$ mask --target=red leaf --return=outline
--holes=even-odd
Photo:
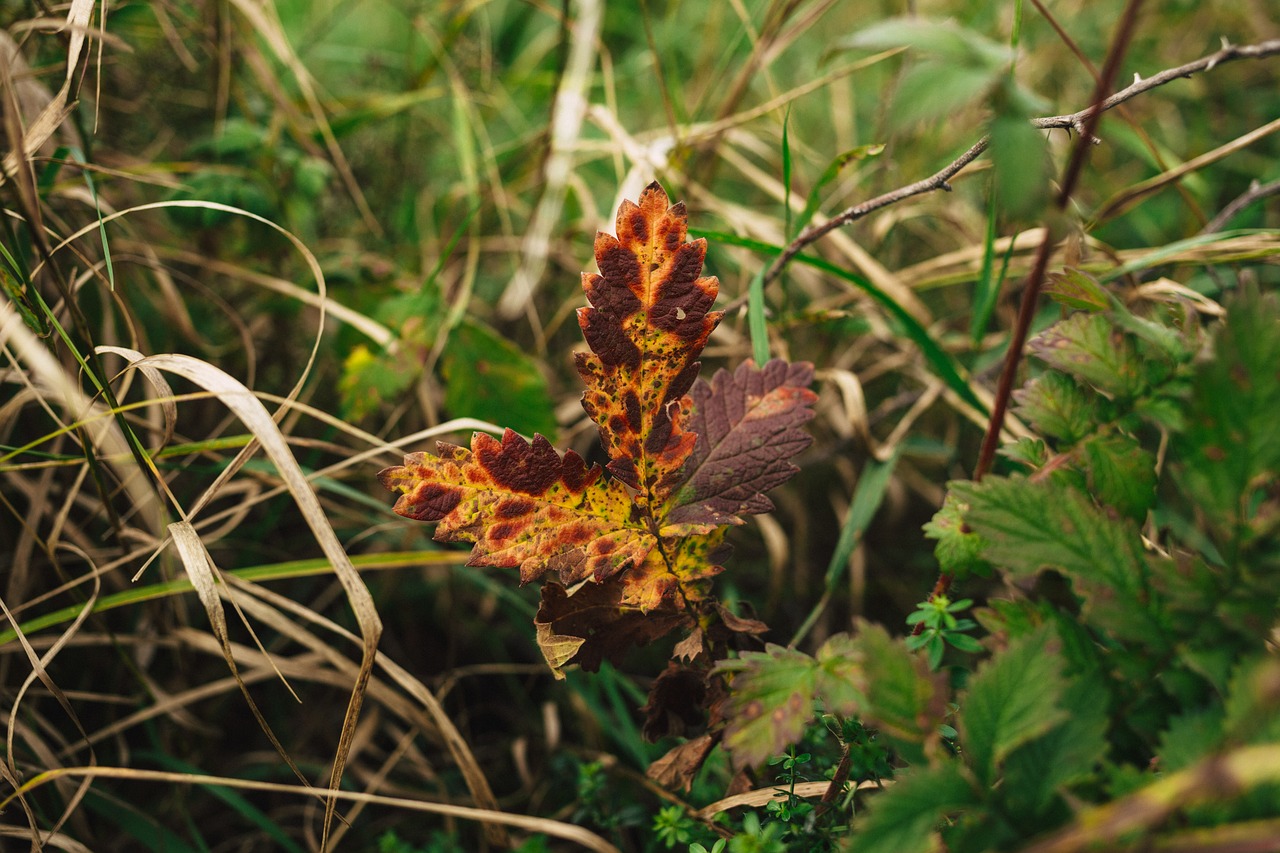
[[[710,383],[699,381],[692,389],[693,410],[687,425],[700,436],[684,470],[685,482],[670,501],[672,508],[664,520],[663,535],[706,530],[717,525],[742,523],[739,515],[768,512],[774,507],[764,492],[784,482],[799,470],[788,460],[808,446],[812,439],[801,427],[814,416],[811,407],[817,396],[807,387],[813,380],[812,366],[806,363],[791,364],[776,358],[760,369],[748,360],[731,373],[720,369]]]
[[[660,505],[677,484],[680,471],[693,449],[696,436],[681,425],[684,398],[698,374],[698,357],[723,313],[710,311],[719,290],[715,277],[700,277],[706,250],[706,240],[686,241],[687,216],[683,203],[672,206],[662,187],[655,181],[642,192],[638,205],[624,200],[616,216],[617,237],[598,233],[594,251],[600,274],[583,273],[583,288],[591,305],[578,311],[579,322],[591,352],[576,354],[576,366],[587,388],[582,405],[598,426],[602,441],[610,457],[609,470],[640,493],[650,505]]]
[[[403,493],[394,507],[397,514],[419,520],[440,522],[433,537],[440,541],[476,542],[467,565],[519,567],[523,584],[554,570],[569,585],[588,577],[600,581],[628,568],[642,565],[658,540],[646,530],[626,489],[618,481],[603,479],[600,467],[590,467],[572,450],[561,457],[543,436],[536,436],[531,444],[509,429],[500,442],[480,432],[473,436],[471,450],[439,441],[437,456],[416,452],[405,457],[405,465],[384,469],[378,479],[389,489]]]

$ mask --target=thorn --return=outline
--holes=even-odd
[[[1141,75],[1135,71],[1134,76],[1134,85],[1142,82]]]
[[[944,181],[940,183],[939,188],[940,189],[946,192],[951,192],[953,188],[949,182]]]

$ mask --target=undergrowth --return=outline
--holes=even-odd
[[[0,847],[74,850],[697,851],[1264,850],[1280,837],[1277,489],[1280,414],[1275,32],[1265,4],[1094,2],[1087,10],[1030,4],[870,6],[825,0],[618,4],[299,2],[33,4],[1,2],[0,349]],[[393,515],[378,470],[409,513],[434,527]]]

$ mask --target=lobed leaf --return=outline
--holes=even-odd
[[[1242,534],[1256,515],[1265,519],[1274,506],[1275,483],[1280,479],[1280,432],[1275,425],[1280,406],[1280,375],[1275,367],[1280,363],[1280,301],[1272,294],[1261,296],[1251,290],[1228,305],[1227,321],[1214,340],[1214,358],[1197,366],[1191,399],[1185,408],[1187,431],[1173,442],[1174,475],[1190,501],[1207,516],[1220,543]],[[1270,501],[1260,498],[1269,491]]]
[[[1013,397],[1017,404],[1015,414],[1027,421],[1039,432],[1070,445],[1080,440],[1096,428],[1099,416],[1097,403],[1092,394],[1080,386],[1065,374],[1050,370],[1036,378],[1023,389],[1014,392]]]
[[[1143,364],[1131,339],[1113,325],[1105,315],[1080,313],[1072,316],[1048,329],[1031,342],[1031,349],[1042,360],[1112,396],[1132,397],[1142,389],[1144,382]]]
[[[801,427],[813,417],[812,405],[818,397],[807,387],[813,380],[812,365],[773,359],[761,368],[747,360],[733,372],[719,370],[710,383],[699,380],[691,391],[692,409],[687,426],[699,437],[681,475],[684,482],[668,503],[672,508],[664,521],[664,534],[707,529],[717,525],[742,523],[739,515],[769,512],[774,507],[764,492],[786,481],[798,470],[789,460],[813,441]]]
[[[582,404],[599,428],[601,440],[610,457],[609,470],[653,505],[661,504],[679,482],[679,475],[694,447],[696,436],[682,425],[686,396],[698,374],[700,353],[723,313],[710,311],[719,290],[715,277],[701,277],[707,242],[702,239],[686,242],[687,216],[683,203],[670,206],[666,193],[656,181],[645,188],[637,204],[625,200],[616,214],[617,237],[602,233],[596,236],[595,255],[600,274],[583,273],[583,287],[591,307],[578,309],[578,320],[591,352],[575,355],[577,370],[587,387]]]
[[[978,806],[981,802],[964,775],[960,761],[949,761],[924,769],[909,769],[899,773],[893,785],[871,799],[866,816],[858,820],[853,844],[849,849],[862,853],[927,853],[940,849],[935,830],[949,813]]]
[[[967,693],[962,699],[959,720],[967,762],[983,785],[992,785],[997,780],[1000,765],[1013,750],[1042,735],[1064,720],[1067,715],[1057,705],[1065,687],[1056,640],[1047,628],[1018,640],[984,664],[971,679]]]
[[[798,651],[770,644],[764,652],[746,652],[736,659],[721,661],[716,670],[736,672],[725,712],[727,721],[724,742],[736,766],[743,767],[760,763],[798,741],[813,716],[813,704],[819,665],[814,659]]]
[[[599,582],[623,570],[642,565],[658,540],[642,525],[628,491],[618,481],[605,479],[599,466],[588,468],[580,456],[570,450],[562,458],[544,437],[535,436],[532,444],[508,429],[500,442],[484,433],[475,433],[470,450],[439,441],[437,456],[416,452],[405,457],[405,465],[384,469],[378,476],[385,488],[402,493],[394,508],[397,514],[413,519],[439,522],[434,537],[439,541],[475,542],[468,564],[519,568],[522,584],[556,571],[563,583],[571,584],[589,577]]]
[[[1047,481],[1034,481],[1019,477],[988,477],[980,484],[957,482],[950,487],[957,500],[969,506],[964,522],[987,542],[982,556],[1006,568],[1014,577],[1034,575],[1045,568],[1053,568],[1070,578],[1076,592],[1084,598],[1083,616],[1120,639],[1137,641],[1153,650],[1165,649],[1168,627],[1162,601],[1151,586],[1140,533],[1134,523],[1111,518],[1076,489]]]

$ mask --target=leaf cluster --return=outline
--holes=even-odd
[[[743,719],[725,741],[746,762],[778,749],[805,724],[810,701],[875,725],[899,750],[898,778],[855,826],[858,851],[925,851],[940,837],[949,851],[1008,849],[1069,822],[1080,808],[1109,809],[1116,823],[1081,823],[1093,841],[1114,842],[1122,828],[1177,835],[1236,821],[1273,817],[1276,774],[1251,757],[1223,771],[1223,754],[1280,741],[1280,664],[1270,640],[1280,593],[1279,444],[1271,424],[1280,406],[1280,299],[1246,290],[1229,303],[1226,321],[1208,334],[1187,301],[1162,302],[1144,315],[1106,299],[1044,331],[1031,347],[1046,369],[1017,394],[1019,414],[1044,437],[1007,446],[1005,454],[1025,472],[951,484],[947,503],[931,527],[944,570],[962,576],[991,566],[1014,592],[977,611],[993,653],[958,690],[932,676],[907,649],[929,647],[919,636],[896,642],[866,625],[853,637],[835,638],[814,657],[775,648],[737,661],[731,702]],[[912,618],[933,630],[947,630],[950,602],[939,599]],[[957,705],[954,743],[942,743],[943,707]],[[1170,775],[1179,783],[1176,803],[1168,792]],[[1165,820],[1181,807],[1180,830]]]
[[[589,350],[575,354],[576,369],[587,387],[582,402],[610,459],[606,468],[588,464],[576,452],[559,453],[541,434],[528,441],[509,428],[500,440],[476,432],[468,449],[440,441],[436,453],[414,453],[379,476],[384,485],[400,494],[394,510],[405,517],[437,523],[435,539],[475,543],[468,565],[519,568],[521,583],[542,582],[541,604],[535,621],[538,644],[556,676],[573,663],[591,672],[630,649],[682,629],[676,658],[700,662],[694,667],[674,664],[653,683],[645,731],[652,737],[685,730],[719,695],[707,679],[711,660],[721,657],[734,636],[761,634],[763,624],[733,616],[711,596],[710,579],[720,571],[725,528],[773,507],[764,492],[788,479],[796,469],[788,460],[810,443],[802,425],[812,417],[811,366],[777,360],[717,373],[709,382],[698,377],[700,354],[722,314],[711,310],[719,289],[716,278],[701,276],[706,240],[686,240],[686,212],[654,182],[635,203],[624,202],[617,213],[617,235],[597,234],[595,252],[600,274],[583,274],[583,288],[590,304],[577,313]]]

